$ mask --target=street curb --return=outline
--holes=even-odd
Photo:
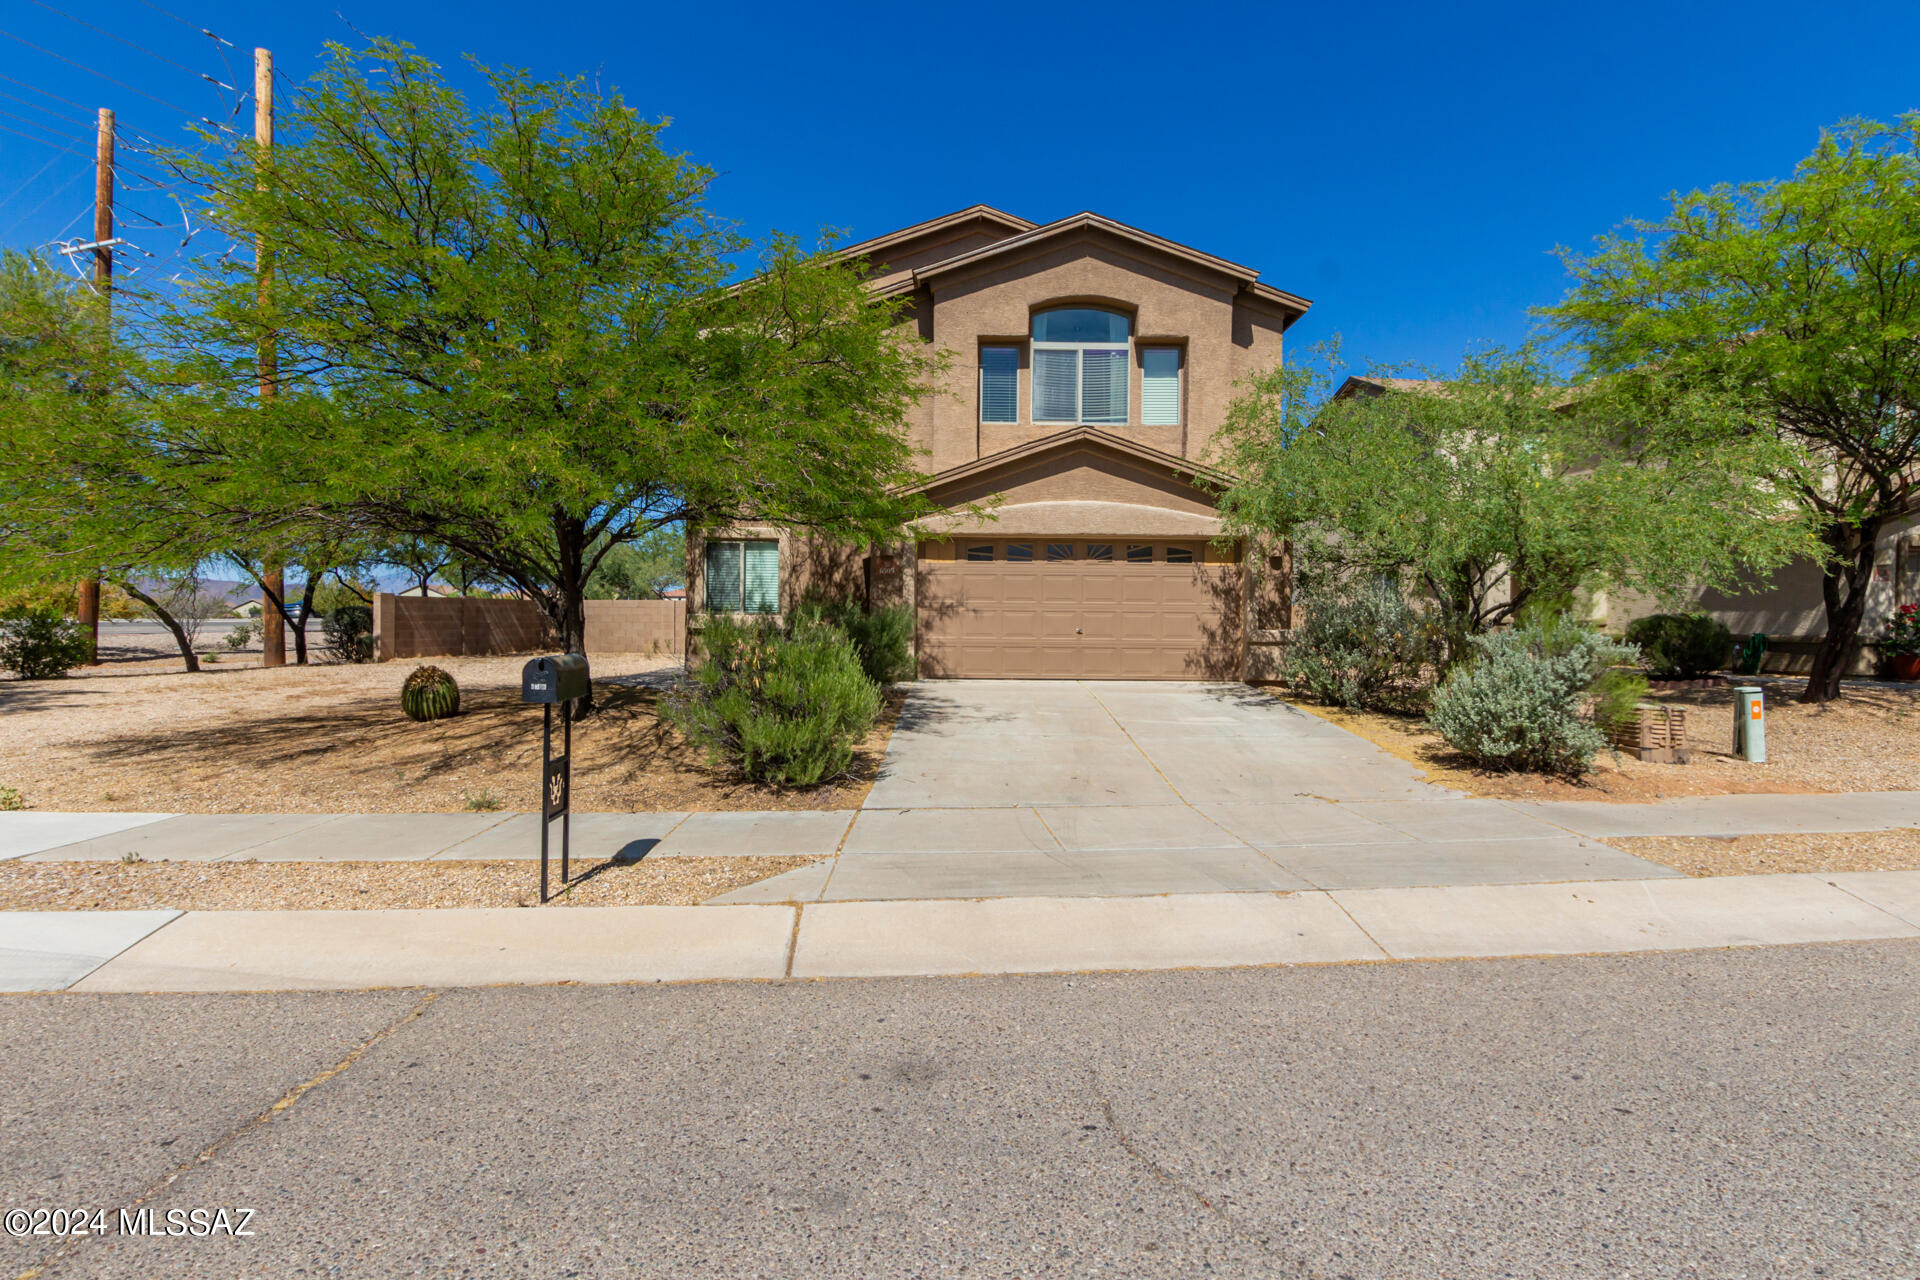
[[[842,902],[793,905],[183,913],[81,976],[35,989],[95,992],[209,992],[848,978],[1178,969],[1639,952],[1920,938],[1920,871],[1261,893],[1182,894],[1128,898],[1019,898]],[[98,931],[110,912],[0,913],[0,929],[13,936],[8,920],[34,915],[38,951],[0,951],[0,987],[12,962],[29,975],[38,959],[64,950],[49,917],[71,916],[73,932]]]

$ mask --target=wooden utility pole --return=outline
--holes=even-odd
[[[111,241],[114,234],[114,145],[115,119],[112,109],[99,109],[96,148],[96,205],[95,209],[93,283],[101,297],[107,327],[106,340],[110,343],[111,284],[113,260]],[[101,582],[91,577],[79,583],[77,612],[80,625],[88,637],[90,655],[87,665],[98,665],[99,615]]]
[[[284,567],[277,558],[270,558],[262,568],[265,587],[262,618],[262,666],[275,667],[285,664],[285,621],[275,602],[285,603]],[[262,164],[274,141],[273,96],[274,87],[272,55],[269,49],[255,48],[254,96],[256,101],[255,134]],[[263,329],[258,340],[258,392],[262,401],[272,401],[277,393],[277,352],[273,333]],[[264,235],[256,243],[258,301],[263,315],[268,311],[272,293],[272,268]]]

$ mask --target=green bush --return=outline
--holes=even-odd
[[[1307,586],[1297,599],[1302,618],[1291,633],[1280,666],[1280,676],[1290,686],[1320,701],[1349,707],[1391,711],[1412,711],[1424,708],[1441,653],[1436,629],[1414,612],[1397,590],[1382,581],[1353,585],[1326,582]]]
[[[337,607],[322,619],[322,630],[326,646],[338,661],[350,663],[370,663],[374,657],[374,643],[371,608],[358,604],[345,604]]]
[[[769,623],[743,624],[718,616],[708,619],[699,636],[702,655],[689,679],[665,702],[664,714],[715,763],[731,766],[750,779],[785,787],[807,787],[846,772],[854,749],[877,718],[881,706],[878,688],[863,670],[853,642],[837,627],[818,620],[798,621],[790,634]]]
[[[0,620],[0,668],[14,671],[21,681],[64,677],[70,669],[86,664],[94,657],[89,638],[77,622],[51,611],[37,610],[12,615]]]
[[[1625,632],[1626,641],[1640,648],[1651,676],[1656,679],[1695,679],[1721,669],[1728,664],[1733,645],[1731,633],[1725,625],[1710,617],[1698,614],[1658,614],[1634,620]]]
[[[915,678],[916,670],[913,648],[915,621],[913,609],[900,604],[868,610],[852,599],[829,600],[810,596],[796,609],[796,625],[807,626],[823,622],[839,628],[850,638],[866,676],[880,687]]]
[[[1575,776],[1587,772],[1605,741],[1597,724],[1629,713],[1645,689],[1644,680],[1612,669],[1638,659],[1638,650],[1566,619],[1545,618],[1470,639],[1471,661],[1455,669],[1434,695],[1430,724],[1448,743],[1482,767]]]

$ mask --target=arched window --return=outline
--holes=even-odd
[[[1089,308],[1065,308],[1037,313],[1032,320],[1032,418],[1037,423],[1122,424],[1129,422],[1129,379],[1132,323],[1124,314]]]

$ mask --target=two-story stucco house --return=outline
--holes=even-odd
[[[877,600],[906,600],[916,609],[920,674],[930,677],[1239,679],[1258,666],[1262,631],[1283,624],[1283,563],[1224,540],[1214,498],[1225,478],[1206,465],[1207,450],[1241,376],[1279,364],[1284,332],[1307,311],[1308,301],[1260,282],[1256,271],[1089,212],[1041,226],[982,205],[848,247],[877,266],[870,288],[908,301],[906,325],[951,356],[945,384],[920,404],[908,429],[930,475],[926,496],[950,510],[997,498],[991,520],[957,514],[924,520],[915,541],[866,553],[824,552],[769,526],[715,530],[690,546],[690,627],[707,611],[783,614],[809,586],[827,579]]]

